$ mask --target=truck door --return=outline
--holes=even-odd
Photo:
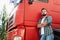
[[[25,0],[25,13],[24,11],[25,15],[24,19],[25,17],[24,21],[25,20],[24,24],[26,28],[26,40],[39,40],[40,39],[39,32],[36,25],[37,25],[37,23],[41,16],[41,8],[48,8],[48,0]]]

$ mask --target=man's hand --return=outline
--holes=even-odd
[[[41,28],[42,27],[40,23],[39,25],[38,23],[37,28]]]

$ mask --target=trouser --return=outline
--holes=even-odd
[[[42,35],[41,36],[41,40],[54,40],[54,36],[52,32],[50,35],[45,36],[44,34]]]

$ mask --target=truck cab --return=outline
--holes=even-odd
[[[58,34],[60,33],[59,31],[60,31],[60,1],[59,0],[17,0],[17,1],[12,1],[12,3],[14,3],[15,7],[14,10],[11,11],[10,15],[9,15],[8,26],[7,27],[8,27],[7,32],[9,32],[7,33],[7,40],[40,40],[40,34],[39,34],[39,29],[37,28],[37,24],[40,18],[41,18],[41,10],[42,8],[46,8],[48,10],[48,14],[47,15],[52,16],[53,19],[52,19],[52,27],[54,31],[54,34],[56,34],[55,38],[56,37],[56,39],[59,39],[58,37],[60,37]],[[58,37],[56,37],[58,35]]]

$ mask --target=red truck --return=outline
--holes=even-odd
[[[55,35],[56,38],[55,38],[55,40],[57,39],[57,40],[60,39],[59,37],[60,37],[60,35],[59,34],[60,32],[59,32],[60,31],[60,0],[21,0],[18,3],[15,3],[16,5],[14,9],[9,16],[8,24],[7,24],[7,40],[40,40],[39,29],[37,28],[37,23],[38,23],[38,21],[41,18],[41,10],[42,8],[46,8],[48,10],[48,15],[52,16],[53,19],[52,19],[53,21],[52,21],[52,27],[54,29],[54,34],[57,34]],[[14,3],[14,1],[12,1]],[[58,35],[57,37],[56,35]],[[58,36],[59,36],[59,37]]]

